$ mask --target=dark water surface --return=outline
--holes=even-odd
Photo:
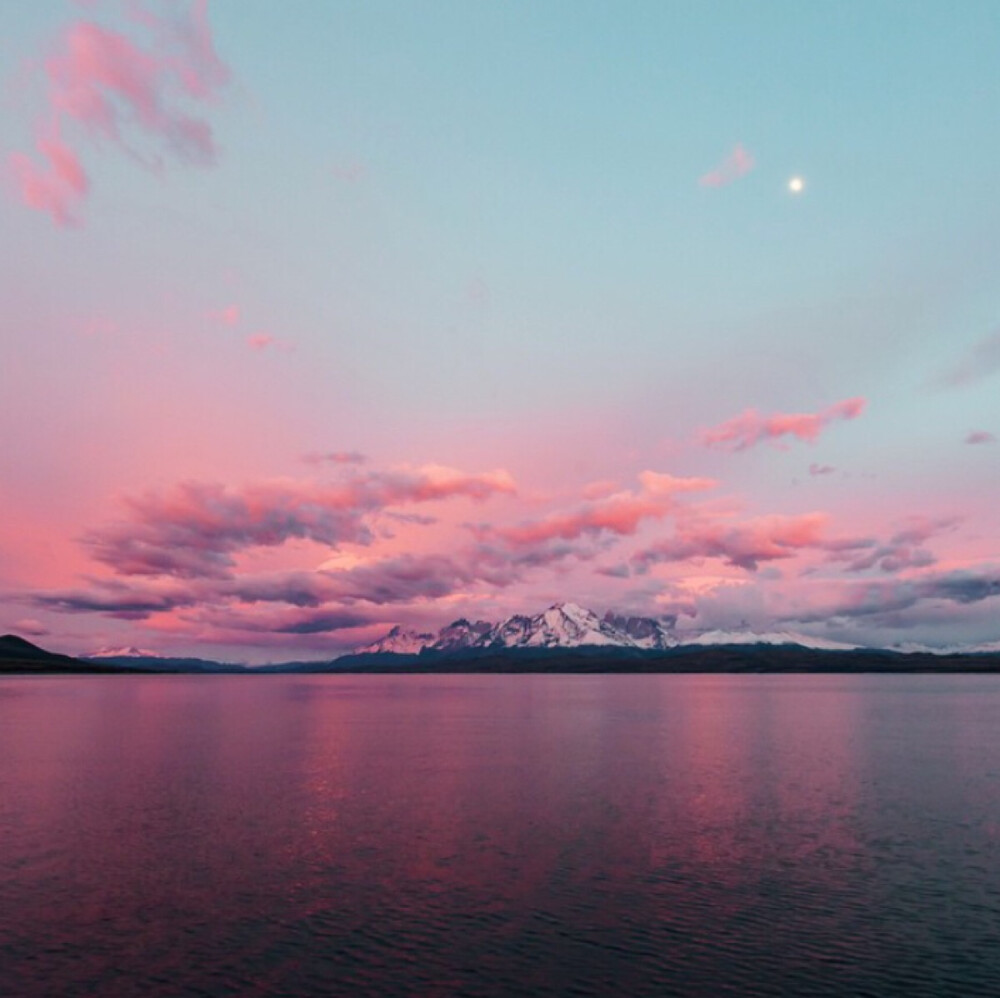
[[[0,993],[5,996],[522,995],[1000,996],[1000,677],[884,676],[621,676],[87,677],[0,679]]]

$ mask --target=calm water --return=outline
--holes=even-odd
[[[106,677],[0,679],[0,994],[13,996],[514,995],[990,995],[1000,995],[1000,679],[990,677],[880,676]]]

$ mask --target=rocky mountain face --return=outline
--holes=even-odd
[[[479,642],[492,630],[493,625],[486,621],[470,622],[462,618],[441,629],[430,646],[438,651],[450,652],[479,646]]]
[[[431,646],[438,636],[428,632],[421,633],[395,626],[381,638],[369,644],[357,649],[356,653],[363,654],[393,653],[398,654],[417,654],[425,647]]]
[[[605,615],[604,622],[629,637],[637,647],[652,649],[661,649],[674,646],[679,642],[673,632],[677,617],[672,615],[656,618],[618,615],[609,610]]]

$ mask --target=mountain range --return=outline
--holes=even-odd
[[[736,631],[716,630],[680,635],[675,631],[676,618],[672,616],[657,617],[627,616],[608,611],[603,617],[572,602],[554,604],[534,616],[514,615],[496,624],[458,619],[437,632],[420,632],[394,627],[381,638],[357,649],[354,654],[418,654],[422,652],[451,653],[471,649],[566,648],[597,647],[661,651],[684,645],[790,645],[823,650],[851,650],[857,646],[787,631],[756,632],[745,628]]]

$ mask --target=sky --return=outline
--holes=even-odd
[[[604,611],[676,617],[679,632],[746,625],[876,645],[971,645],[1000,639],[1000,128],[1000,6],[987,2],[697,2],[266,0],[38,0],[0,6],[0,630],[73,654],[120,646],[254,662],[336,656],[399,625],[428,631],[458,618],[496,620],[568,599]]]

